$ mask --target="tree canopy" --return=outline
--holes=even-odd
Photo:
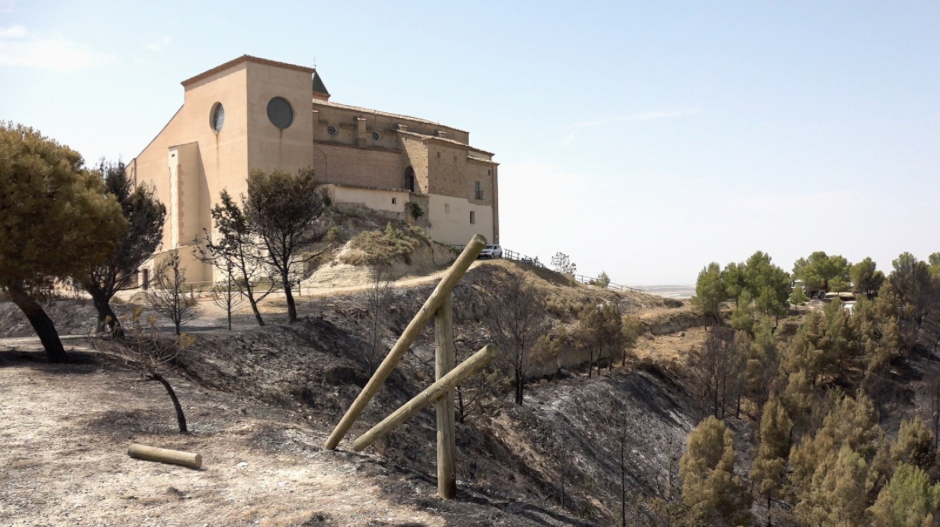
[[[127,177],[124,164],[102,161],[97,170],[103,178],[106,193],[115,198],[120,205],[122,215],[128,226],[117,247],[102,264],[94,266],[75,276],[83,288],[90,294],[98,314],[98,332],[103,331],[107,320],[113,332],[117,330],[119,322],[110,306],[110,299],[119,291],[136,285],[134,281],[136,271],[153,253],[161,243],[166,207],[155,198],[153,189],[144,185],[137,185]]]
[[[21,125],[0,122],[0,261],[0,288],[6,289],[14,301],[27,317],[41,339],[50,361],[63,362],[66,356],[53,324],[36,300],[54,279],[78,275],[102,263],[114,252],[128,227],[115,196],[107,195],[101,178],[85,168],[82,157],[73,150],[41,135],[38,131]]]

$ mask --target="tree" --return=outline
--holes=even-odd
[[[757,486],[758,494],[767,500],[767,507],[769,516],[773,496],[779,493],[786,479],[787,458],[789,454],[791,445],[791,433],[793,424],[784,406],[778,398],[772,396],[764,406],[760,426],[760,443],[757,456],[751,468],[751,478]]]
[[[746,287],[746,264],[733,262],[726,265],[724,270],[721,273],[721,279],[727,298],[732,300],[737,304],[739,297]]]
[[[244,297],[241,288],[238,287],[234,276],[234,269],[230,267],[224,271],[225,280],[215,285],[212,290],[212,300],[215,305],[226,312],[228,330],[232,330],[232,314],[243,306],[244,302]]]
[[[700,348],[691,350],[688,363],[690,374],[710,413],[718,418],[723,418],[729,402],[737,400],[738,389],[743,386],[746,369],[746,351],[737,348],[734,341],[735,333],[731,329],[715,327],[708,332],[704,342]]]
[[[606,289],[609,285],[611,280],[610,279],[606,272],[602,271],[598,276],[594,282],[594,285]]]
[[[117,292],[137,286],[135,278],[139,267],[150,258],[162,241],[163,227],[167,208],[155,198],[153,188],[136,184],[128,178],[123,162],[111,163],[101,160],[98,170],[103,177],[106,193],[115,198],[120,205],[122,214],[128,225],[117,248],[103,264],[94,266],[75,277],[82,287],[89,294],[98,313],[97,332],[103,332],[107,323],[114,335],[120,336],[119,321],[110,306],[110,300]]]
[[[154,267],[153,284],[147,293],[147,298],[155,312],[173,321],[175,333],[179,338],[181,334],[181,325],[193,319],[196,314],[191,310],[196,304],[196,299],[192,287],[187,291],[185,287],[186,280],[185,269],[181,267],[181,261],[178,250],[173,249],[168,255]]]
[[[533,357],[533,348],[541,337],[551,328],[542,296],[524,282],[524,276],[518,275],[511,277],[503,283],[499,291],[494,291],[488,300],[483,322],[489,332],[491,338],[501,352],[500,358],[512,371],[514,383],[514,402],[519,405],[523,405],[523,394],[524,382]]]
[[[156,324],[156,317],[151,317],[147,329],[141,325],[141,311],[138,307],[129,322],[131,330],[128,338],[108,340],[98,339],[91,340],[94,347],[104,353],[106,357],[138,372],[146,379],[159,382],[165,389],[170,397],[175,409],[179,431],[182,435],[188,433],[187,423],[183,409],[175,392],[167,377],[167,373],[172,370],[175,362],[183,350],[192,344],[193,339],[185,334],[176,342],[167,342],[160,339],[159,330]]]
[[[865,295],[870,300],[876,296],[885,280],[884,273],[876,269],[876,264],[870,257],[866,257],[865,259],[851,266],[850,271],[850,275],[853,286],[853,292],[858,295]]]
[[[724,424],[713,416],[708,416],[689,434],[687,451],[680,460],[680,476],[683,482],[682,493],[682,501],[689,508],[696,525],[725,525],[732,526],[750,524],[750,513],[751,497],[744,486],[734,474],[735,455],[733,434]]]
[[[297,265],[304,265],[320,254],[310,252],[315,244],[324,238],[326,231],[317,227],[317,222],[325,207],[323,195],[316,187],[313,169],[302,169],[296,175],[277,170],[268,173],[258,170],[252,171],[248,178],[248,194],[243,199],[245,215],[252,226],[251,230],[264,244],[266,261],[278,274],[288,307],[288,319],[292,322],[297,320],[296,306],[292,293],[292,281]]]
[[[823,290],[840,291],[846,289],[850,280],[849,273],[849,264],[844,257],[837,255],[828,256],[824,251],[815,251],[807,258],[801,258],[795,262],[793,272],[794,277],[803,280],[809,290]]]
[[[65,362],[67,357],[54,325],[37,300],[42,298],[54,280],[77,275],[105,261],[114,252],[127,226],[115,197],[106,195],[102,179],[84,168],[82,158],[79,154],[30,128],[0,121],[0,286],[25,315],[42,343],[49,362]]]
[[[595,363],[599,374],[601,369],[601,357],[607,356],[609,369],[612,367],[612,350],[622,346],[623,337],[622,332],[622,320],[617,305],[612,302],[585,307],[582,311],[579,318],[579,324],[576,334],[579,344],[588,348],[589,354],[589,378]]]
[[[696,285],[696,294],[692,301],[702,311],[705,316],[712,317],[715,321],[715,325],[720,325],[720,310],[721,304],[727,299],[727,293],[723,283],[719,264],[712,262],[699,273]]]
[[[893,270],[887,280],[898,299],[899,317],[899,326],[901,330],[902,342],[907,349],[912,349],[916,343],[918,334],[929,313],[940,305],[940,281],[934,282],[931,275],[929,267],[926,262],[920,261],[910,253],[903,253],[893,261]]]
[[[937,449],[934,434],[917,415],[913,420],[902,421],[899,430],[897,440],[891,447],[891,458],[896,465],[905,464],[919,468],[929,473],[935,470],[937,459]]]
[[[930,478],[922,469],[902,463],[896,470],[889,483],[881,490],[875,503],[869,510],[872,519],[871,526],[876,527],[923,527],[935,525],[937,511],[940,504],[940,486],[931,484]]]
[[[789,298],[789,302],[794,305],[804,305],[808,301],[808,297],[806,295],[802,286],[796,286],[793,290]]]
[[[928,258],[928,262],[930,267],[931,274],[936,277],[940,276],[940,252],[930,254]]]
[[[621,364],[625,366],[626,362],[627,349],[635,346],[640,336],[643,334],[644,328],[643,324],[639,317],[631,315],[626,315],[622,317],[622,328],[621,332],[622,338],[622,357]]]
[[[866,485],[869,478],[867,463],[875,458],[884,434],[878,424],[878,415],[871,400],[862,395],[857,398],[836,395],[831,398],[832,411],[825,416],[822,426],[812,438],[804,437],[800,443],[791,450],[789,461],[792,471],[790,475],[790,491],[796,499],[796,514],[805,524],[820,525],[839,525],[831,520],[841,518],[860,518],[867,503]]]
[[[200,261],[211,264],[231,277],[236,285],[245,295],[260,326],[265,325],[257,304],[278,287],[274,277],[273,268],[265,264],[264,249],[253,231],[247,217],[225,189],[220,194],[220,201],[211,210],[216,235],[214,238],[208,231],[194,253]]]
[[[568,275],[574,275],[576,272],[576,264],[570,261],[570,259],[568,255],[558,251],[552,258],[551,263],[553,269],[560,273]]]

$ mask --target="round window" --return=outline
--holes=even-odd
[[[287,128],[292,124],[293,118],[293,111],[290,105],[284,98],[278,97],[274,97],[269,102],[267,106],[267,114],[273,125],[282,130]]]
[[[225,115],[224,108],[222,104],[217,102],[213,107],[210,114],[210,125],[212,129],[216,132],[220,132],[222,128],[224,123]]]
[[[328,124],[327,129],[328,134],[332,135],[336,135],[338,132],[338,130],[333,125],[329,125]]]
[[[373,140],[377,141],[381,139],[381,135],[376,131],[375,130],[372,134],[372,136]]]

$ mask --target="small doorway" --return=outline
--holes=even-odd
[[[410,166],[406,168],[404,177],[405,181],[405,188],[411,192],[415,192],[415,173],[413,168]]]
[[[144,291],[148,290],[149,286],[149,269],[143,269],[142,272],[142,281],[141,286]]]

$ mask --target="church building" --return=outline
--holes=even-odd
[[[423,119],[333,102],[316,69],[244,55],[183,81],[184,104],[145,149],[127,165],[129,175],[139,182],[155,185],[157,198],[168,207],[161,252],[179,248],[187,270],[188,281],[213,281],[214,271],[191,256],[195,240],[213,228],[210,212],[224,188],[235,198],[246,192],[248,174],[254,169],[294,171],[313,166],[318,183],[325,185],[334,203],[356,203],[406,220],[413,207],[418,207],[430,238],[445,244],[465,244],[475,234],[482,234],[491,244],[499,241],[497,163],[492,160],[494,154],[469,145],[469,132]]]

